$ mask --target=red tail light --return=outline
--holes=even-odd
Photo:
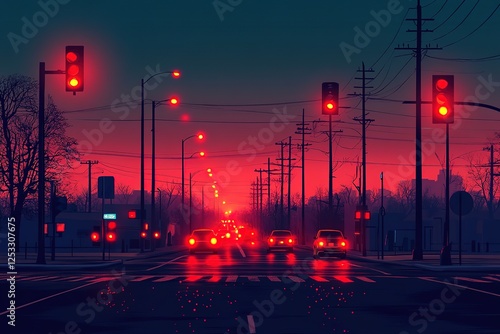
[[[269,241],[269,243],[274,243],[274,239],[272,238],[270,238]]]
[[[289,243],[293,243],[293,239],[291,238],[289,238],[288,241]]]
[[[195,243],[195,239],[194,238],[190,238],[188,242],[189,242],[190,245],[194,245]]]
[[[324,247],[325,244],[324,241],[321,240],[319,241],[318,242],[319,247]]]
[[[347,246],[346,245],[346,242],[345,241],[341,241],[340,245],[343,247]]]
[[[211,244],[214,245],[217,243],[217,239],[214,237],[212,237],[210,241]]]

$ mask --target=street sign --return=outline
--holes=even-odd
[[[473,207],[473,199],[471,195],[465,191],[457,191],[451,196],[450,201],[450,207],[453,213],[457,214],[458,215],[466,215],[470,213],[472,211]]]
[[[111,220],[117,219],[117,214],[115,213],[104,213],[103,215],[103,219],[111,219],[109,220],[113,219]]]

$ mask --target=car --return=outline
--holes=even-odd
[[[194,229],[188,239],[189,254],[192,254],[199,251],[207,251],[217,253],[219,247],[219,243],[218,239],[216,235],[212,229]]]
[[[273,230],[270,235],[268,239],[268,252],[278,249],[284,249],[290,252],[293,252],[293,247],[296,242],[295,238],[290,230]]]
[[[320,258],[320,256],[324,256],[329,255],[337,256],[343,259],[347,257],[347,241],[342,232],[343,231],[331,229],[320,229],[314,238],[313,247],[313,257],[316,259]]]

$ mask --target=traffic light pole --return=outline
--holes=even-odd
[[[446,137],[445,162],[446,166],[445,177],[445,219],[443,235],[443,248],[440,255],[440,265],[452,265],[451,256],[451,247],[449,242],[450,216],[449,212],[450,210],[450,196],[449,192],[450,190],[450,186],[449,181],[450,181],[449,150],[449,125],[450,124],[446,123]]]

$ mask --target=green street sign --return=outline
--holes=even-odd
[[[117,217],[116,213],[107,213],[103,214],[103,219],[117,219]]]

